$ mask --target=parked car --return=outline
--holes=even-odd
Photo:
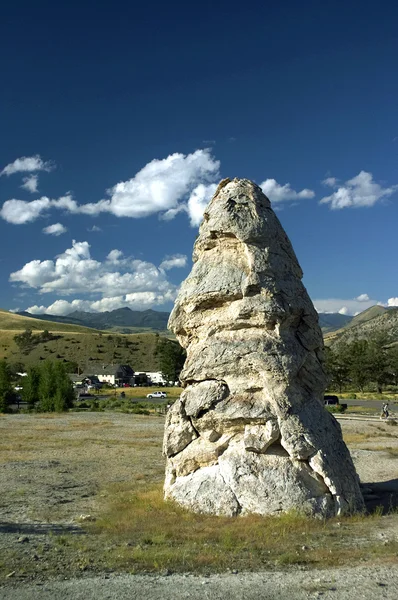
[[[164,392],[160,391],[154,391],[156,392],[148,393],[146,397],[150,399],[155,398],[166,398],[167,396],[168,395]]]
[[[339,400],[337,396],[335,395],[325,395],[324,398],[324,404],[327,405],[337,405],[339,404]]]

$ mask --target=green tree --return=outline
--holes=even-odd
[[[9,406],[15,398],[15,393],[12,386],[11,380],[11,376],[9,368],[6,362],[4,360],[0,362],[0,412],[6,412],[9,410]]]
[[[339,348],[340,358],[348,366],[350,379],[355,387],[356,388],[363,392],[365,387],[370,381],[368,342],[363,339],[359,339]]]
[[[368,361],[369,376],[372,382],[375,382],[379,393],[382,393],[383,387],[389,383],[392,379],[388,350],[385,348],[386,342],[384,336],[378,334],[373,336],[369,339],[367,351],[368,355],[367,357]]]
[[[56,390],[54,398],[54,410],[58,412],[62,412],[73,406],[74,399],[75,397],[72,383],[69,377],[66,369],[64,363],[57,362],[54,366],[54,374],[56,386]]]
[[[28,375],[24,378],[22,396],[23,400],[28,403],[28,408],[33,409],[40,399],[39,391],[40,385],[40,373],[41,369],[37,366],[31,366],[28,371]]]
[[[328,386],[333,389],[337,388],[340,394],[349,381],[349,367],[341,352],[329,348],[325,348],[325,368],[328,379]]]
[[[186,358],[186,351],[180,346],[178,342],[164,338],[158,340],[157,347],[155,353],[158,356],[160,369],[163,375],[167,381],[178,381],[182,369]]]
[[[387,349],[387,354],[388,366],[393,384],[398,387],[398,344]]]
[[[25,354],[29,354],[29,353],[35,345],[35,341],[34,337],[32,333],[32,329],[28,328],[22,333],[14,336],[14,340],[18,346],[21,352]]]
[[[62,362],[45,361],[40,367],[37,367],[39,374],[38,393],[40,410],[44,412],[51,412],[55,411],[60,412],[64,411],[73,406],[74,396],[73,385],[69,378],[66,368]]]
[[[54,364],[52,361],[45,361],[40,368],[39,397],[40,401],[40,410],[47,412],[55,411],[55,396],[57,388]]]

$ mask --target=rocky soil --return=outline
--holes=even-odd
[[[85,534],[85,522],[101,512],[101,506],[111,486],[122,486],[133,479],[160,482],[164,475],[164,461],[161,455],[161,441],[164,424],[164,418],[135,416],[113,413],[73,413],[59,416],[12,415],[0,417],[0,599],[48,598],[192,598],[220,598],[228,595],[232,598],[317,597],[352,598],[395,597],[398,574],[396,563],[319,571],[295,566],[281,572],[213,575],[209,577],[161,574],[156,576],[119,576],[107,568],[106,549],[99,543],[88,561],[80,545],[63,545],[63,534],[71,534],[80,540]],[[343,420],[342,427],[363,484],[368,508],[383,505],[386,511],[398,505],[398,429],[379,421],[359,421]],[[369,526],[369,537],[373,539],[398,539],[398,517],[396,513],[383,516],[382,528]]]

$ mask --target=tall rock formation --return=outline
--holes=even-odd
[[[233,515],[253,513],[270,514],[296,509],[315,515],[327,516],[363,509],[363,501],[356,472],[349,453],[343,441],[339,424],[323,407],[325,376],[322,364],[323,342],[316,311],[301,281],[302,272],[288,238],[262,190],[249,180],[223,180],[206,210],[193,253],[194,267],[181,288],[169,321],[169,325],[188,354],[181,377],[185,390],[167,415],[163,450],[167,458],[165,496],[194,511],[222,515]]]

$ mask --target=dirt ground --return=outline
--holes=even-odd
[[[96,518],[110,490],[133,480],[138,487],[143,481],[156,483],[163,481],[164,461],[161,454],[164,417],[87,412],[58,415],[7,415],[0,418],[0,598],[35,598],[35,593],[23,595],[33,585],[40,586],[40,597],[69,597],[55,591],[60,580],[68,579],[72,597],[80,597],[72,583],[76,577],[85,581],[87,577],[114,578],[113,570],[107,569],[106,548],[99,548],[103,558],[92,562],[86,560],[81,545],[62,545],[63,535],[85,536],[84,523]],[[383,528],[368,532],[370,536],[398,539],[398,479],[398,428],[376,419],[360,421],[346,418],[340,422],[362,483],[365,498],[369,510],[382,505],[385,512]],[[377,588],[378,597],[389,597],[388,582],[398,581],[398,570],[394,561],[381,573],[382,566],[374,566],[373,579],[383,578]],[[332,588],[334,583],[301,589],[304,594],[290,597],[315,597],[317,593],[329,598],[327,585]],[[152,598],[157,597],[155,581],[162,580],[156,577],[149,580],[154,588]],[[213,574],[209,580],[204,580],[202,591],[211,587]],[[229,595],[226,574],[220,581]],[[108,596],[92,595],[97,598],[113,597],[111,590]],[[215,582],[214,595],[205,597],[218,597]],[[188,593],[177,597],[197,597]],[[162,597],[169,597],[166,587]],[[116,591],[117,598],[137,596],[122,596]],[[85,591],[81,597],[90,598]],[[296,568],[298,580],[300,571]],[[245,585],[241,582],[243,594]]]

